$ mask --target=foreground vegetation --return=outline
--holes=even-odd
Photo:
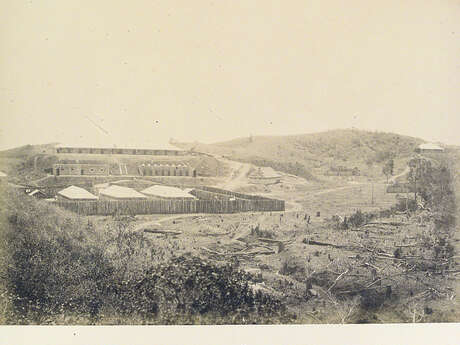
[[[250,286],[251,276],[240,271],[233,264],[215,265],[193,256],[175,256],[172,248],[158,247],[141,233],[127,232],[124,218],[118,218],[108,223],[104,231],[96,231],[92,223],[42,202],[28,199],[14,191],[9,190],[2,194],[1,204],[6,206],[1,211],[2,236],[1,240],[2,260],[1,271],[5,298],[2,302],[4,310],[2,323],[44,324],[49,323],[104,323],[115,324],[150,323],[154,324],[235,323],[265,323],[288,322],[290,318],[282,304],[277,300],[260,292],[254,293]]]

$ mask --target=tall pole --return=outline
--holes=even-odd
[[[371,187],[371,192],[372,206],[374,203],[374,185],[372,180],[371,185],[372,189]]]
[[[408,199],[409,195],[408,193],[409,189],[407,186],[406,193],[406,198],[405,202],[406,206],[406,213],[408,209]]]
[[[416,204],[417,202],[417,184],[418,175],[419,171],[421,176],[421,161],[419,157],[416,161],[416,168],[414,176],[414,200]]]

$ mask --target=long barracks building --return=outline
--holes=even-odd
[[[87,154],[102,154],[119,155],[117,154],[126,155],[142,155],[165,156],[181,156],[191,154],[187,151],[182,150],[166,149],[148,149],[126,148],[106,148],[84,147],[67,147],[56,147],[56,153]]]

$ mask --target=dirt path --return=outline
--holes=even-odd
[[[132,231],[135,232],[140,231],[146,228],[146,227],[153,226],[160,224],[166,221],[177,219],[195,217],[199,216],[203,216],[206,214],[195,213],[197,214],[178,214],[171,216],[166,216],[158,215],[159,219],[149,221],[145,222],[135,225],[135,226]]]
[[[248,185],[247,176],[252,166],[251,164],[238,162],[225,159],[221,157],[216,156],[214,157],[223,163],[228,165],[231,169],[231,173],[227,179],[216,186],[216,187],[224,189],[233,190]]]

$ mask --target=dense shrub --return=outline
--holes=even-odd
[[[417,207],[417,202],[413,199],[402,198],[400,199],[399,199],[395,206],[393,208],[395,211],[402,212],[408,211],[413,212],[417,210],[418,206]]]
[[[4,250],[7,282],[8,288],[16,297],[13,303],[22,316],[28,315],[40,323],[41,317],[61,312],[64,310],[73,311],[77,310],[82,313],[93,315],[97,314],[101,301],[101,296],[103,285],[113,272],[113,268],[105,257],[103,248],[99,244],[95,233],[89,235],[87,229],[80,228],[80,220],[43,203],[37,203],[33,200],[29,200],[14,193],[10,193],[2,200],[7,207],[2,211],[3,245],[8,246]]]
[[[276,237],[276,235],[274,231],[267,229],[261,229],[259,225],[254,226],[256,227],[251,227],[251,235],[254,236],[266,238],[270,238],[271,239]]]
[[[280,270],[280,274],[284,275],[295,276],[298,280],[302,281],[305,276],[306,272],[306,267],[305,262],[302,261],[295,257],[288,257],[287,259],[283,261],[282,266]]]
[[[232,265],[218,266],[207,263],[196,257],[188,258],[182,256],[173,259],[166,263],[148,269],[139,280],[113,286],[115,293],[110,294],[117,299],[111,301],[116,310],[123,314],[141,314],[147,317],[154,315],[161,319],[164,323],[175,323],[177,315],[183,315],[198,316],[210,313],[219,319],[227,321],[231,318],[239,322],[243,322],[243,316],[250,322],[252,317],[282,316],[284,309],[280,302],[260,293],[253,293],[249,284],[250,276],[235,269]]]
[[[344,217],[343,221],[337,225],[343,229],[356,228],[366,224],[372,220],[380,215],[375,212],[363,212],[359,209],[349,216]]]

